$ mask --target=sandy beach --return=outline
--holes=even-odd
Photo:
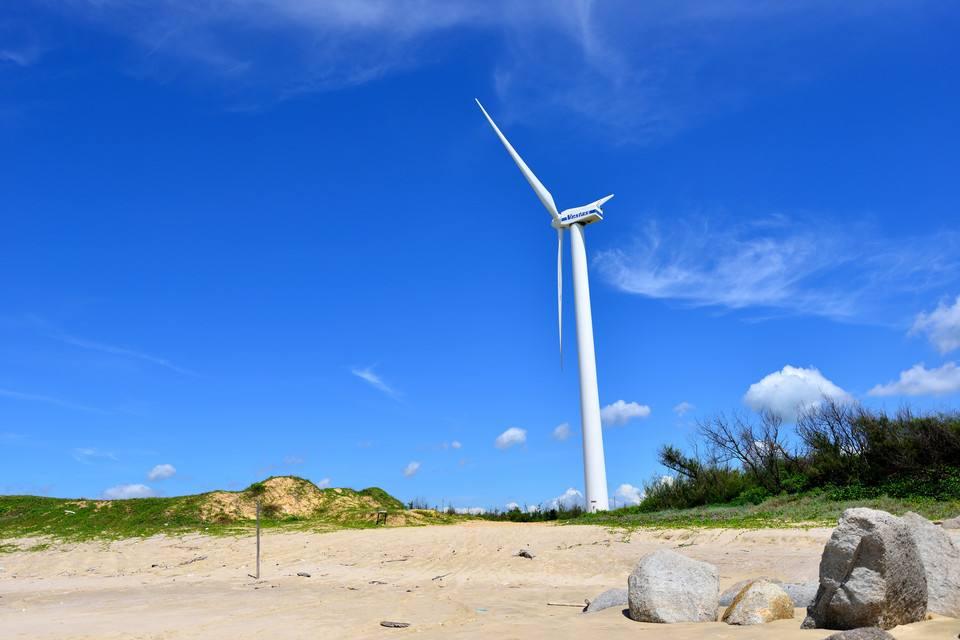
[[[0,555],[0,626],[4,638],[355,638],[381,637],[534,638],[636,637],[640,632],[669,633],[672,638],[823,638],[826,630],[799,630],[804,611],[796,609],[796,619],[751,627],[734,627],[720,623],[659,625],[631,622],[618,607],[583,616],[578,608],[547,603],[578,604],[610,587],[625,586],[626,577],[639,557],[656,548],[669,548],[719,566],[722,588],[744,578],[765,575],[792,581],[815,580],[821,550],[831,530],[677,530],[612,532],[599,527],[471,522],[460,525],[340,531],[326,534],[273,532],[264,535],[261,581],[247,576],[254,571],[254,538],[228,538],[197,535],[103,542],[56,544],[44,550]],[[901,639],[955,639],[960,631],[959,620],[936,617],[926,622],[896,628],[892,634]],[[408,629],[390,629],[379,626],[384,619],[411,623]],[[513,555],[522,547],[536,552],[533,561]]]

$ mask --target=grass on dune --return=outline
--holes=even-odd
[[[48,538],[73,541],[146,537],[157,534],[175,535],[196,532],[212,535],[231,535],[248,534],[255,526],[253,506],[258,498],[262,501],[261,526],[266,529],[327,531],[345,528],[367,528],[376,526],[376,511],[387,511],[389,524],[412,525],[450,522],[453,517],[427,510],[405,510],[402,503],[378,487],[356,491],[347,488],[321,489],[301,478],[282,477],[265,480],[238,492],[219,491],[196,495],[118,500],[67,499],[32,496],[0,496],[0,541],[21,538]],[[15,544],[0,542],[0,553],[24,550]],[[278,494],[278,485],[285,491]]]

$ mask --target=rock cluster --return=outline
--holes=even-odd
[[[665,549],[643,555],[628,578],[627,589],[609,589],[587,603],[585,613],[627,605],[629,618],[643,622],[668,623],[716,621],[718,606],[727,606],[720,619],[730,625],[753,625],[794,618],[795,607],[807,607],[807,615],[801,627],[842,630],[825,640],[891,640],[886,629],[923,620],[928,612],[960,619],[960,551],[943,525],[939,527],[912,512],[902,517],[864,507],[845,510],[823,551],[820,562],[818,583],[786,583],[767,577],[738,582],[720,594],[717,567]]]

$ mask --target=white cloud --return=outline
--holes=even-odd
[[[152,497],[156,495],[153,489],[143,484],[123,484],[106,489],[103,493],[103,498],[111,500]]]
[[[695,405],[689,402],[683,401],[673,407],[673,411],[679,416],[683,416],[687,413],[695,409]]]
[[[552,435],[553,439],[560,441],[563,441],[567,439],[572,435],[572,431],[568,423],[563,423],[554,428]]]
[[[462,443],[456,440],[453,440],[450,444],[450,448],[457,450],[462,448]]]
[[[371,367],[365,368],[354,368],[350,370],[352,374],[363,380],[376,389],[391,397],[396,398],[400,396],[399,392],[389,385],[377,374],[373,371]]]
[[[817,368],[803,368],[787,365],[780,371],[774,372],[766,376],[758,382],[751,385],[744,397],[744,401],[755,411],[767,411],[777,415],[789,422],[795,421],[799,413],[819,405],[826,398],[847,403],[853,399],[848,393],[823,376]]]
[[[643,490],[641,488],[625,483],[619,486],[614,495],[620,499],[621,504],[630,505],[634,505],[638,504],[643,500],[644,494]]]
[[[882,396],[905,395],[911,396],[928,395],[941,395],[955,393],[960,391],[960,370],[954,362],[949,362],[938,368],[928,369],[922,364],[917,364],[901,373],[897,381],[873,387],[868,393],[872,396]]]
[[[72,452],[73,458],[79,462],[86,464],[91,464],[99,460],[103,460],[118,461],[114,453],[102,450],[92,447],[75,448]]]
[[[568,488],[564,493],[557,497],[544,502],[541,506],[542,510],[559,509],[571,509],[576,506],[584,507],[585,502],[583,494],[580,491],[573,488]]]
[[[695,307],[710,306],[737,309],[759,308],[783,313],[817,315],[840,320],[876,321],[877,317],[889,318],[900,311],[899,297],[955,281],[960,254],[960,234],[943,234],[941,251],[928,251],[932,238],[883,238],[865,225],[853,223],[834,229],[824,220],[794,220],[782,215],[718,228],[707,221],[671,220],[667,236],[652,222],[632,246],[598,253],[595,261],[604,278],[620,290],[652,298],[676,300]]]
[[[459,507],[455,509],[455,513],[459,514],[478,515],[483,514],[486,510],[481,507]]]
[[[170,464],[158,464],[150,470],[147,476],[148,480],[152,481],[168,479],[176,474],[176,468]]]
[[[935,310],[929,313],[921,313],[917,316],[911,329],[911,333],[925,333],[931,342],[943,355],[960,347],[960,297],[959,295],[953,305],[948,305],[941,302]]]
[[[622,400],[618,400],[613,403],[602,408],[601,411],[601,419],[603,424],[609,426],[623,425],[634,419],[640,419],[648,417],[651,413],[650,407],[646,405],[642,405],[635,402],[626,402]]]
[[[520,505],[518,503],[514,502],[510,502],[505,505],[505,507],[507,511],[518,510],[520,509]]]
[[[526,441],[527,430],[515,427],[511,427],[506,430],[497,437],[495,441],[495,446],[500,449],[506,449],[518,445],[523,445]]]
[[[418,473],[421,466],[421,463],[417,461],[412,461],[403,469],[403,475],[408,478],[413,476]]]
[[[325,489],[331,487],[331,480],[329,477],[325,477],[315,484],[320,489]]]

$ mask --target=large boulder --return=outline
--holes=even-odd
[[[854,508],[845,510],[823,551],[819,568],[820,584],[815,601],[809,608],[803,628],[854,629],[861,627],[878,627],[885,629],[922,620],[926,614],[927,598],[927,584],[920,553],[908,526],[902,519],[885,512],[864,508]]]
[[[722,615],[722,621],[732,625],[750,625],[767,623],[776,620],[794,618],[794,603],[781,587],[775,583],[763,580],[757,580],[745,586]]]
[[[927,585],[927,611],[950,617],[960,617],[960,552],[949,535],[944,530],[922,517],[914,513],[907,513],[902,517],[912,534],[919,551],[925,573]]]
[[[713,565],[688,558],[672,551],[660,550],[644,556],[638,563],[628,579],[628,596],[629,614],[632,619],[644,622],[668,623],[716,621],[719,592],[718,570]]]
[[[874,627],[868,627],[844,631],[829,636],[824,640],[895,640],[894,636],[884,630]]]
[[[626,607],[628,603],[628,593],[627,589],[619,588],[613,588],[605,591],[589,602],[583,613],[591,613],[613,607]]]

